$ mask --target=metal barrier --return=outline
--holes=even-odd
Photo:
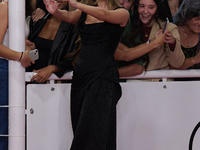
[[[200,70],[159,70],[155,71],[149,71],[138,76],[134,77],[129,77],[129,79],[154,78],[160,78],[164,79],[163,82],[126,82],[120,83],[122,87],[122,96],[117,106],[117,150],[125,150],[136,149],[143,150],[147,149],[151,150],[188,149],[189,145],[195,149],[199,149],[200,134],[196,126],[198,126],[200,119],[199,115],[200,111],[199,107],[200,103],[199,99],[200,95],[200,81],[185,82],[167,81],[166,78],[196,77],[200,77]],[[54,80],[70,80],[72,76],[72,72],[67,72],[62,78],[58,78],[54,75],[51,75],[49,84],[29,84],[27,87],[27,108],[26,112],[27,116],[27,150],[33,150],[38,149],[47,150],[62,150],[69,149],[73,136],[71,128],[70,111],[70,83],[54,83]],[[35,73],[26,73],[26,81],[28,82]]]

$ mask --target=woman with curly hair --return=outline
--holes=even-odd
[[[177,12],[175,16],[175,23],[178,27],[180,35],[181,46],[186,58],[183,65],[177,69],[188,69],[186,68],[195,69],[200,69],[200,34],[200,1],[198,0],[184,0],[181,6]]]

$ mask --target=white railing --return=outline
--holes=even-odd
[[[155,78],[185,78],[189,77],[194,78],[200,77],[200,69],[189,69],[187,70],[156,70],[144,72],[141,74],[136,76],[126,77],[120,78],[123,79],[137,79],[146,78],[150,79]],[[64,74],[63,77],[59,78],[54,74],[52,74],[49,78],[49,80],[68,80],[72,79],[73,72],[68,72]],[[25,79],[28,83],[32,77],[32,76],[36,74],[37,73],[31,72],[27,72],[25,78]]]
[[[200,81],[192,82],[165,82],[168,80],[163,80],[163,82],[121,82],[122,92],[122,96],[118,103],[117,108],[117,150],[148,149],[152,150],[187,149],[189,144],[194,145],[195,149],[199,149],[198,141],[200,140],[199,131],[195,135],[194,143],[190,141],[192,133],[195,127],[200,121],[199,117],[200,111],[199,107],[200,105],[199,97]],[[72,72],[68,72],[60,79],[53,75],[49,78],[51,84],[28,84],[27,87],[27,150],[33,150],[38,149],[47,150],[51,150],[60,149],[58,150],[70,149],[70,145],[73,138],[70,119],[70,84],[54,84],[54,80],[70,80],[72,76]],[[149,71],[138,76],[128,78],[128,79],[153,78],[160,78],[164,79],[171,78],[200,77],[200,70],[157,70],[155,71]],[[25,74],[27,83],[35,73],[30,72]]]

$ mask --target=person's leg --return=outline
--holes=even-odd
[[[0,60],[0,106],[4,106],[8,105],[8,68],[8,64],[7,60],[1,59]],[[0,135],[8,135],[8,108],[6,107],[0,107]],[[8,137],[2,136],[0,136],[0,150],[7,150],[8,148]]]

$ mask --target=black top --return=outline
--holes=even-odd
[[[36,63],[32,65],[33,70],[37,70],[45,67],[48,66],[48,61],[51,48],[52,48],[53,40],[50,40],[42,38],[38,36],[35,36],[35,38],[33,38],[33,42],[34,42],[36,47],[37,47],[39,54],[39,59],[34,62]]]
[[[73,70],[72,61],[73,58],[64,57],[68,54],[76,51],[79,45],[80,44],[76,42],[78,38],[78,33],[76,25],[71,24],[63,21],[62,20],[56,35],[52,43],[52,46],[48,45],[43,45],[44,43],[42,41],[40,45],[39,42],[36,46],[37,49],[39,49],[38,46],[48,46],[49,50],[48,51],[48,61],[44,64],[48,64],[45,67],[49,65],[54,65],[60,69],[61,71],[55,73],[58,77],[62,77],[65,72]],[[43,28],[49,16],[51,16],[52,15],[48,13],[47,15],[38,21],[35,24],[31,18],[30,25],[30,33],[28,39],[31,41],[33,41],[41,31]],[[32,65],[29,67],[28,67],[27,71],[31,71],[33,70]],[[42,55],[38,57],[41,58],[42,58],[43,60]]]
[[[125,28],[117,24],[113,24],[106,22],[90,24],[85,24],[85,22],[87,14],[83,12],[80,19],[78,23],[78,27],[79,33],[81,36],[81,42],[82,46],[79,58],[75,64],[74,68],[76,73],[81,75],[84,74],[84,75],[89,73],[94,75],[93,76],[102,74],[102,73],[107,71],[111,68],[115,68],[116,70],[116,63],[114,59],[114,54],[119,42]],[[117,73],[115,76],[111,75],[112,79],[110,79],[116,81],[116,79],[118,79]]]
[[[193,47],[189,48],[186,48],[182,46],[181,47],[185,56],[185,58],[190,58],[196,56],[197,53],[199,52],[198,47],[200,43],[200,41],[198,44]],[[196,64],[194,65],[187,69],[200,69],[200,64]]]
[[[116,149],[116,124],[115,126],[116,113],[115,111],[117,102],[121,96],[121,88],[119,84],[119,75],[116,66],[114,58],[114,54],[124,30],[124,28],[117,24],[112,24],[107,22],[90,24],[85,24],[87,14],[83,12],[77,25],[79,32],[81,36],[81,49],[79,57],[75,64],[74,69],[71,90],[71,109],[72,127],[74,134],[74,138],[72,142],[71,150],[75,150],[79,149],[83,150],[110,149]]]

